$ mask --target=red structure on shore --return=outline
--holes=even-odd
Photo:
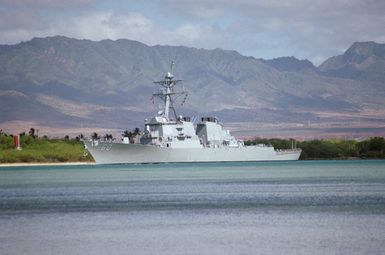
[[[20,135],[14,135],[13,137],[14,147],[15,149],[20,150],[21,150],[20,143]]]

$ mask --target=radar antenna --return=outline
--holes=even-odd
[[[170,65],[170,70],[166,75],[164,79],[165,80],[157,81],[153,82],[162,86],[162,87],[158,93],[154,93],[153,96],[158,96],[164,103],[164,107],[163,111],[161,111],[160,115],[164,116],[169,122],[169,113],[170,109],[172,110],[174,115],[175,119],[177,119],[177,115],[174,106],[174,101],[179,97],[183,95],[187,96],[187,91],[183,89],[182,91],[175,91],[174,86],[178,83],[182,81],[180,80],[174,80],[173,71],[173,66],[176,64],[173,60]],[[183,103],[186,102],[184,98]]]

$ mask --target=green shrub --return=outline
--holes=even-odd
[[[90,155],[84,157],[84,146],[80,141],[63,139],[52,139],[32,137],[27,135],[21,136],[21,144],[22,150],[15,150],[13,147],[13,138],[11,137],[0,136],[1,147],[0,154],[0,162],[3,163],[26,162],[26,163],[33,162],[67,162],[90,161],[94,161]]]
[[[374,137],[364,141],[360,142],[352,140],[341,140],[337,139],[329,140],[314,140],[301,142],[297,142],[297,147],[302,148],[302,151],[300,159],[335,159],[358,158],[385,158],[385,139],[382,137]],[[255,138],[257,139],[245,141],[245,145],[265,144],[274,146],[275,149],[287,149],[291,148],[292,140],[278,139],[263,139]]]

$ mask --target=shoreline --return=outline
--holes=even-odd
[[[0,163],[0,168],[5,167],[11,167],[32,166],[67,166],[86,165],[98,165],[94,162],[32,162],[28,163],[22,162],[17,162],[15,163]],[[364,158],[354,157],[351,157],[347,158],[316,158],[300,159],[296,161],[337,161],[350,161],[371,160],[385,160],[384,158]],[[269,161],[272,162],[277,162],[275,161]],[[263,162],[267,162],[265,161],[260,161]],[[198,163],[202,163],[200,162],[195,162]],[[158,163],[154,163],[152,164],[156,164]],[[145,164],[147,163],[142,163]]]
[[[94,165],[97,163],[93,162],[46,162],[48,163],[40,162],[35,162],[27,163],[20,162],[16,163],[0,163],[0,168],[3,167],[11,167],[30,166],[63,166],[70,165],[68,166],[75,165]]]

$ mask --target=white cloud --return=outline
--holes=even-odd
[[[25,8],[42,9],[40,8],[49,9],[55,9],[59,8],[60,9],[64,9],[82,6],[86,5],[92,2],[94,0],[0,0],[0,5],[13,8]]]
[[[381,0],[255,0],[197,0],[193,1],[163,0],[163,5],[167,6],[172,5],[174,10],[173,14],[181,18],[185,15],[195,17],[196,21],[202,23],[204,18],[195,10],[204,9],[223,10],[217,15],[224,20],[230,12],[237,19],[224,30],[232,35],[233,40],[229,41],[229,45],[234,45],[236,41],[240,42],[235,49],[241,52],[252,52],[257,57],[263,54],[265,50],[252,49],[253,45],[274,44],[279,46],[278,52],[285,49],[288,55],[295,55],[301,58],[309,58],[319,63],[321,59],[336,54],[345,49],[354,42],[372,40],[379,42],[384,42],[385,12],[385,1]],[[240,38],[250,38],[246,40],[240,41]]]
[[[152,22],[141,14],[131,13],[124,15],[120,15],[116,14],[112,11],[108,11],[104,12],[99,12],[89,13],[68,19],[69,18],[62,19],[52,25],[51,29],[51,33],[64,35],[77,38],[84,38],[94,40],[111,39],[128,38],[136,40],[141,40],[154,30],[154,26]]]
[[[190,42],[194,42],[201,39],[202,35],[201,31],[198,27],[190,25],[186,25],[181,27],[176,30],[176,34],[179,38],[183,38],[188,41]]]
[[[199,26],[187,25],[179,26],[171,30],[160,26],[153,21],[141,14],[137,13],[118,14],[112,11],[98,12],[89,13],[69,19],[64,19],[52,24],[49,34],[58,34],[76,38],[84,38],[94,40],[112,39],[114,40],[124,38],[133,40],[137,40],[150,45],[161,44],[194,46],[199,44],[205,36],[204,28]]]
[[[236,0],[197,0],[193,1],[173,0],[150,0],[142,3],[133,12],[130,8],[132,2],[120,1],[119,5],[127,7],[117,10],[113,6],[108,10],[95,8],[101,3],[95,0],[0,0],[0,43],[16,43],[22,40],[28,40],[35,36],[62,35],[77,38],[97,40],[126,38],[140,41],[150,45],[160,44],[179,45],[206,48],[221,48],[237,50],[244,54],[268,58],[286,55],[293,55],[300,58],[309,58],[318,64],[325,58],[339,53],[356,41],[373,40],[379,42],[385,42],[384,28],[385,24],[385,0]],[[156,14],[148,11],[150,3],[152,8],[156,8]]]

